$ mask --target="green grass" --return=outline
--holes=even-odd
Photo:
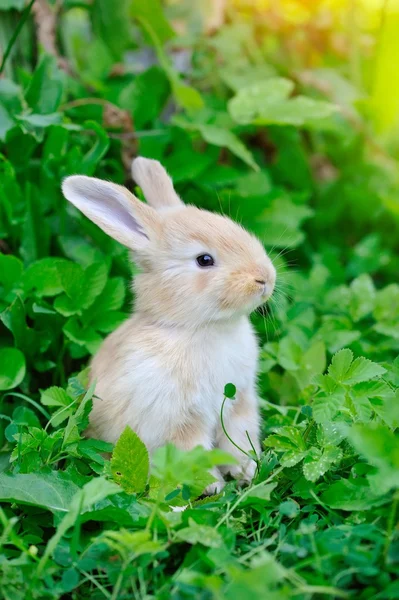
[[[399,405],[399,286],[397,282],[399,226],[398,144],[394,135],[385,140],[374,132],[375,120],[368,97],[372,59],[363,59],[358,65],[365,89],[359,90],[351,80],[351,56],[338,55],[327,42],[318,59],[323,71],[309,64],[300,30],[269,28],[268,15],[249,19],[230,8],[228,23],[213,37],[198,33],[196,5],[182,2],[189,24],[184,41],[178,44],[159,1],[133,2],[56,3],[58,57],[45,54],[37,46],[32,18],[26,11],[19,37],[13,36],[24,3],[11,0],[0,14],[0,40],[11,41],[0,86],[0,597],[8,600],[56,598],[262,600],[345,598],[399,599],[398,571]],[[132,302],[129,280],[135,273],[125,251],[62,199],[59,182],[68,174],[80,173],[129,184],[128,162],[136,153],[163,161],[185,201],[233,216],[261,238],[278,268],[278,288],[268,307],[252,316],[261,344],[259,391],[261,400],[263,451],[253,485],[241,489],[231,480],[222,495],[201,499],[209,468],[226,460],[219,450],[180,452],[170,445],[157,451],[149,474],[147,449],[131,430],[126,429],[116,446],[84,438],[94,390],[88,389],[86,365],[104,338],[126,318]],[[178,74],[169,49],[190,49],[188,76]],[[143,66],[141,50],[152,44],[154,64]],[[340,30],[338,22],[322,33],[328,41]],[[225,403],[234,401],[232,385],[227,387]],[[305,70],[313,82],[304,84]],[[182,513],[171,508],[189,505]]]

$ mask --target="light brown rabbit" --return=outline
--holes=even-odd
[[[267,300],[273,292],[276,276],[275,268],[259,240],[228,218],[183,204],[174,189],[171,179],[159,162],[139,157],[132,163],[133,178],[141,187],[149,204],[142,203],[126,189],[112,183],[84,176],[72,176],[65,179],[62,186],[65,197],[108,234],[132,250],[134,259],[142,271],[134,278],[135,309],[131,317],[105,339],[91,366],[91,378],[96,381],[96,399],[91,416],[91,434],[114,443],[128,424],[137,433],[151,451],[170,441],[183,450],[201,445],[208,449],[216,446],[229,452],[239,460],[239,465],[230,469],[233,476],[248,481],[253,477],[256,464],[229,442],[221,427],[220,410],[226,383],[233,383],[237,389],[237,399],[226,404],[225,425],[230,436],[242,449],[251,450],[246,431],[259,452],[259,423],[256,378],[258,352],[257,343],[248,315]],[[220,471],[214,471],[217,481],[207,490],[211,493],[224,486]]]

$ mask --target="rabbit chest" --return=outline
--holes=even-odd
[[[239,392],[254,388],[258,353],[256,338],[248,319],[244,318],[235,323],[192,332],[176,329],[165,329],[137,326],[134,317],[107,338],[92,364],[92,379],[97,381],[96,394],[101,400],[95,401],[91,422],[105,440],[115,441],[126,425],[130,425],[142,438],[150,449],[158,446],[170,440],[176,428],[187,426],[199,420],[205,421],[210,428],[219,421],[220,409],[224,396],[224,388],[227,383],[233,383]]]

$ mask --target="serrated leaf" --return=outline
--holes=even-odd
[[[120,484],[124,490],[128,493],[142,492],[145,488],[148,480],[149,470],[149,457],[147,449],[145,445],[138,436],[129,426],[126,427],[115,446],[111,460],[111,470],[114,480]]]
[[[353,361],[350,367],[344,375],[341,382],[346,385],[353,385],[361,382],[365,382],[382,375],[387,372],[385,368],[363,357],[359,357]]]
[[[334,417],[338,411],[343,405],[345,401],[345,397],[344,393],[338,392],[328,395],[320,395],[315,398],[312,406],[313,412],[313,416],[314,420],[318,423],[327,423],[331,421]]]
[[[280,459],[280,464],[285,467],[292,467],[299,463],[306,455],[306,451],[303,451],[291,450],[289,451],[284,453]]]
[[[274,430],[276,434],[280,437],[286,438],[296,447],[301,450],[306,450],[306,445],[303,439],[300,429],[294,426],[282,426],[284,427],[275,428]]]
[[[290,98],[294,85],[292,81],[284,78],[274,77],[265,81],[257,82],[239,91],[228,103],[228,109],[233,119],[240,124],[250,124],[265,125],[269,124],[305,126],[323,126],[323,120],[325,120],[337,111],[337,107],[330,103],[302,96]]]
[[[348,371],[353,359],[353,352],[349,349],[342,349],[334,355],[332,359],[331,364],[328,369],[329,375],[337,382],[341,383],[347,372]]]
[[[41,403],[47,406],[59,406],[64,407],[69,405],[73,401],[68,395],[66,391],[62,388],[55,386],[53,386],[41,392]]]
[[[305,459],[303,466],[303,472],[306,479],[310,481],[315,482],[330,469],[333,464],[339,462],[341,459],[343,454],[341,449],[334,446],[327,447],[322,451],[314,447]]]

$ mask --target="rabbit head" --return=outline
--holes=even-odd
[[[134,260],[142,269],[135,278],[136,310],[147,315],[153,320],[170,324],[196,327],[202,324],[229,320],[249,313],[268,299],[273,292],[276,276],[275,268],[259,240],[229,218],[184,204],[175,191],[170,178],[160,162],[140,157],[133,160],[132,175],[143,191],[148,203],[141,202],[125,188],[115,184],[86,176],[72,176],[65,179],[61,188],[65,197],[108,234],[132,250]]]

